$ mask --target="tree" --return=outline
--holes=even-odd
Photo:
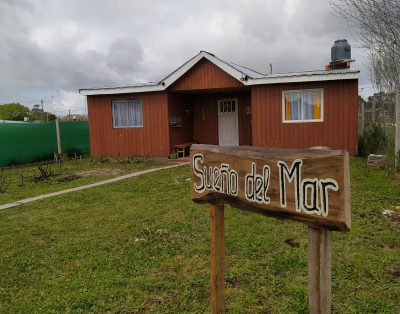
[[[25,116],[26,117],[30,117],[31,113],[28,107],[22,105],[18,103],[8,103],[10,104],[6,104],[0,105],[0,120],[2,120],[23,121]]]
[[[43,114],[44,110],[40,108],[40,105],[36,104],[36,106],[35,104],[31,110],[32,114],[36,116],[44,115]]]
[[[395,85],[398,85],[400,77],[400,1],[396,0],[330,0],[329,2],[335,11],[348,22],[350,26],[354,26],[359,33],[361,46],[365,48],[369,51],[369,59],[374,82],[379,87],[387,91],[393,91]]]
[[[348,21],[351,26],[355,26],[360,36],[360,44],[369,51],[369,61],[373,81],[379,90],[389,92],[396,92],[396,134],[395,153],[400,151],[400,0],[329,0],[332,7],[342,17]]]

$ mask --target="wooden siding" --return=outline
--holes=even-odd
[[[247,93],[222,93],[220,94],[205,94],[192,96],[193,110],[193,139],[199,143],[204,144],[212,144],[219,145],[218,126],[218,113],[217,100],[223,98],[230,98],[237,97],[239,109],[238,115],[239,135],[239,145],[252,145],[251,128],[251,115],[246,113],[246,106],[250,106],[250,95]]]
[[[181,117],[181,127],[169,127],[170,145],[170,150],[172,153],[174,145],[181,144],[193,141],[193,113],[191,101],[187,95],[180,94],[174,93],[168,93],[168,106],[169,118],[174,117]]]
[[[122,156],[168,156],[169,150],[168,105],[166,92],[158,93],[132,94],[88,96],[88,104],[89,126],[91,156],[117,156],[118,154]],[[138,99],[139,97],[142,101],[143,121],[143,127],[139,128],[113,128],[112,119],[112,100],[121,100]]]
[[[180,78],[173,84],[168,89],[172,91],[193,90],[211,89],[226,88],[243,87],[244,85],[240,82],[206,59],[202,59],[191,69]]]
[[[251,92],[252,114],[252,124],[253,146],[292,148],[306,148],[314,146],[326,146],[336,149],[344,149],[348,150],[350,154],[357,155],[358,127],[357,105],[358,85],[358,80],[343,80],[337,81],[289,84],[284,84],[253,86]],[[286,90],[305,89],[310,89],[313,88],[323,88],[324,105],[323,112],[323,122],[282,123],[282,92]]]

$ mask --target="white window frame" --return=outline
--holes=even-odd
[[[137,98],[139,99],[129,99],[117,100],[113,100],[111,101],[112,119],[113,128],[142,128],[143,126],[143,107],[141,98]],[[140,101],[141,115],[142,115],[141,120],[141,125],[129,126],[117,126],[115,125],[114,112],[114,103],[128,102],[130,101]]]
[[[289,90],[284,90],[282,93],[282,122],[285,123],[307,123],[324,122],[324,97],[323,88],[315,88],[313,89],[309,89]],[[285,113],[286,115],[285,106],[285,95],[289,93],[292,93],[297,92],[301,93],[301,105],[303,108],[303,103],[304,91],[320,91],[321,93],[321,118],[319,119],[310,119],[290,120],[286,120]],[[303,115],[303,110],[302,113]]]
[[[219,115],[224,114],[237,114],[238,112],[238,98],[223,98],[225,99],[220,99],[217,101],[218,107],[218,113]],[[222,105],[225,101],[229,101],[231,106],[234,104],[235,108],[235,111],[221,111],[221,109],[220,107],[222,102]]]

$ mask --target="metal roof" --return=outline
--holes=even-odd
[[[352,69],[326,70],[299,72],[293,72],[277,74],[263,74],[243,66],[238,65],[232,62],[226,61],[215,56],[215,55],[205,51],[199,53],[174,71],[159,82],[153,82],[136,84],[127,86],[109,87],[99,87],[80,89],[79,92],[82,95],[90,95],[113,94],[130,93],[160,91],[165,90],[188,71],[203,58],[208,60],[239,81],[246,86],[267,84],[320,81],[350,79],[358,79],[359,70]]]
[[[263,75],[263,77],[258,77],[261,78],[270,78],[289,77],[303,76],[322,75],[335,75],[340,74],[355,73],[359,73],[359,70],[353,69],[354,68],[349,68],[347,69],[327,70],[306,71],[300,72],[296,72],[278,73]]]

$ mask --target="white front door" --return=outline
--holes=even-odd
[[[238,125],[238,99],[236,98],[218,99],[218,119],[219,141],[219,145],[224,146],[239,146]]]

